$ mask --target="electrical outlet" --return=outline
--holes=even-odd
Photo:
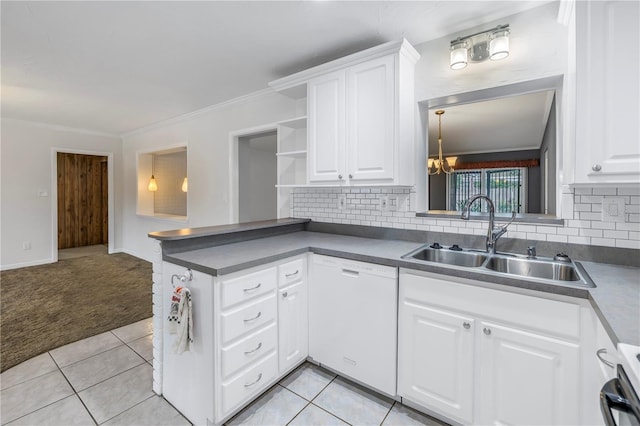
[[[24,251],[25,250],[30,250],[31,248],[31,242],[29,241],[24,241],[22,245]]]
[[[625,197],[604,197],[602,204],[602,222],[625,222]]]
[[[386,195],[382,195],[379,199],[379,208],[381,211],[385,211],[388,210],[388,198]]]
[[[408,211],[409,195],[405,194],[402,194],[397,196],[398,201],[397,202],[397,211],[401,211],[403,212]]]
[[[347,201],[346,200],[346,194],[339,194],[338,197],[337,206],[338,204],[338,210],[345,210],[346,208]]]
[[[397,211],[398,209],[398,196],[396,195],[392,195],[388,196],[388,210],[393,211]]]

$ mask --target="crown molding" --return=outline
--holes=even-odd
[[[198,116],[218,110],[222,109],[234,104],[247,101],[263,95],[275,93],[274,89],[268,88],[235,98],[194,111],[149,125],[120,135],[123,140],[127,138],[151,131],[159,128],[189,120]]]
[[[43,128],[51,130],[68,132],[89,135],[113,138],[117,139],[121,139],[121,135],[85,129],[53,124],[49,123],[32,121],[28,120],[19,119],[8,117],[2,117],[2,120],[12,121],[29,125],[35,127]]]

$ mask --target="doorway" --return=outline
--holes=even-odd
[[[277,178],[277,131],[267,131],[260,133],[238,137],[238,222],[245,222],[273,219],[277,219],[277,192],[276,188]]]
[[[95,246],[99,245],[103,246],[109,243],[109,220],[108,173],[109,165],[107,156],[91,155],[61,152],[57,152],[57,246],[58,250],[79,247]]]

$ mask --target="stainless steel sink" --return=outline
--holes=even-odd
[[[464,251],[455,251],[444,248],[439,249],[435,249],[427,247],[421,247],[421,248],[402,257],[406,259],[407,258],[450,265],[466,267],[480,267],[489,258],[488,254],[480,252]]]
[[[414,260],[456,267],[469,268],[479,272],[505,276],[512,276],[589,287],[596,287],[579,263],[573,261],[563,254],[555,258],[535,257],[527,257],[519,255],[504,253],[493,254],[474,250],[456,248],[456,251],[436,244],[439,248],[426,245],[402,256],[403,259]]]
[[[497,272],[527,277],[553,280],[560,281],[580,281],[581,279],[573,263],[563,263],[544,260],[497,256],[492,256],[484,266],[488,269]]]

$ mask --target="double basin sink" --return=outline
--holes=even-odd
[[[495,254],[479,251],[459,248],[455,246],[449,248],[441,247],[437,243],[431,246],[426,245],[406,254],[401,258],[457,267],[474,269],[506,276],[512,276],[553,281],[559,283],[591,287],[595,286],[581,266],[562,253],[552,258],[519,256],[512,254]]]

